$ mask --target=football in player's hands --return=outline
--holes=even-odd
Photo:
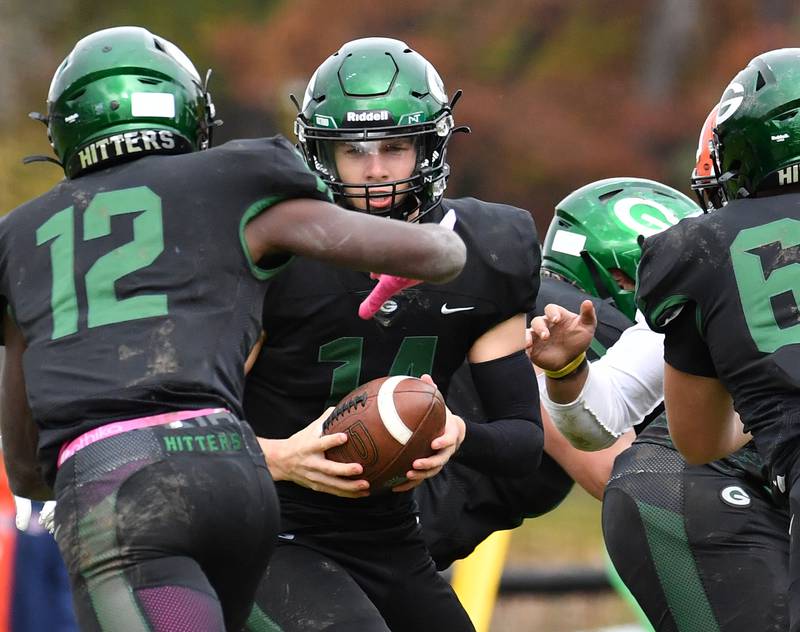
[[[435,386],[420,379],[406,376],[394,376],[373,380],[357,388],[343,398],[323,425],[323,435],[345,432],[349,437],[345,443],[325,452],[328,459],[344,463],[358,462],[363,466],[363,472],[358,478],[370,481],[370,494],[385,492],[407,480],[405,475],[415,460],[433,455],[430,442],[445,431],[446,409],[442,395]]]

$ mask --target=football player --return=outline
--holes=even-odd
[[[300,258],[283,277],[270,282],[263,318],[266,341],[246,384],[246,415],[260,437],[279,491],[283,522],[278,548],[259,593],[252,631],[268,617],[284,630],[472,630],[472,626],[449,586],[438,574],[422,539],[410,490],[439,471],[452,453],[433,441],[437,456],[417,461],[406,482],[391,491],[369,490],[357,464],[337,464],[323,458],[331,437],[320,438],[320,427],[306,422],[360,384],[382,375],[430,375],[446,397],[453,372],[467,359],[489,424],[470,423],[450,414],[447,422],[458,427],[460,448],[452,460],[499,474],[522,475],[537,467],[543,449],[535,376],[524,352],[526,320],[538,288],[539,249],[531,214],[517,208],[470,199],[443,199],[448,173],[446,151],[454,126],[452,104],[433,65],[403,42],[379,37],[350,41],[320,66],[309,82],[296,122],[297,139],[306,159],[332,189],[340,206],[409,222],[450,224],[468,245],[467,266],[457,279],[441,286],[417,285],[386,301],[368,321],[358,317],[356,310],[376,285],[368,275],[350,272]]]
[[[800,325],[798,305],[800,270],[800,175],[797,105],[800,94],[800,48],[774,50],[755,57],[731,82],[722,95],[713,140],[715,159],[725,205],[722,209],[687,221],[644,242],[637,289],[637,301],[652,328],[665,333],[664,391],[671,438],[689,463],[702,463],[728,455],[748,440],[750,432],[759,452],[770,468],[778,491],[787,494],[793,518],[800,509],[800,486],[795,484],[800,471],[797,457],[800,440]],[[791,531],[790,629],[800,630],[800,545],[796,524]]]
[[[688,465],[676,450],[669,435],[663,409],[663,336],[650,330],[639,312],[635,322],[601,360],[556,377],[547,377],[541,398],[554,423],[580,448],[593,450],[614,444],[621,433],[635,424],[639,437],[617,458],[603,497],[603,528],[606,545],[614,566],[656,630],[785,630],[788,614],[786,606],[788,515],[771,496],[766,470],[752,443],[725,459],[705,465]],[[606,292],[632,322],[635,310],[631,298],[639,255],[638,235],[651,235],[682,218],[700,214],[698,207],[679,192],[654,182],[645,191],[633,181],[614,180],[591,184],[568,196],[570,213],[558,212],[544,241],[543,268],[596,294]],[[582,317],[548,305],[545,317],[534,320],[534,360],[548,368],[560,368],[589,347],[593,322],[592,311],[586,304]],[[707,189],[714,186],[713,175],[700,184],[695,171],[695,183]],[[700,189],[701,199],[714,199],[716,192]],[[546,355],[558,348],[561,356]]]
[[[339,264],[444,282],[455,276],[464,263],[464,245],[452,231],[436,226],[414,226],[347,211],[328,202],[329,189],[311,172],[284,138],[236,141],[205,151],[216,119],[208,91],[189,59],[174,44],[139,27],[118,27],[97,32],[79,41],[55,72],[48,97],[47,123],[50,141],[67,177],[50,191],[13,211],[0,222],[0,291],[6,352],[2,385],[2,438],[10,484],[15,494],[44,500],[54,493],[56,538],[68,569],[81,630],[241,630],[278,531],[278,504],[263,455],[250,428],[240,420],[245,358],[259,336],[265,283],[295,253]]]

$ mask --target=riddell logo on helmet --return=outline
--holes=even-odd
[[[378,110],[376,111],[350,111],[346,113],[346,118],[347,122],[361,122],[384,121],[389,121],[391,114],[388,110]]]
[[[344,125],[348,127],[353,127],[366,124],[366,126],[385,126],[394,125],[395,121],[390,111],[386,110],[359,110],[357,111],[349,111],[345,113]]]

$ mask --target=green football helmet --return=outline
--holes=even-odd
[[[702,210],[693,200],[676,190],[652,180],[620,177],[597,181],[584,186],[567,196],[556,206],[555,215],[545,236],[542,257],[542,274],[563,279],[587,293],[603,299],[610,299],[618,309],[633,320],[636,310],[633,290],[622,289],[614,278],[611,271],[615,269],[622,271],[632,280],[636,278],[636,269],[641,256],[640,236],[648,237],[661,231],[687,217],[701,214]]]
[[[331,188],[338,203],[351,207],[354,199],[364,199],[367,212],[403,219],[418,209],[420,217],[438,204],[445,189],[449,170],[446,160],[446,148],[454,128],[452,107],[438,73],[428,61],[401,41],[385,38],[365,38],[349,42],[320,65],[309,82],[295,122],[295,133],[307,163]],[[409,178],[376,184],[345,182],[339,177],[334,158],[335,143],[343,141],[366,144],[392,138],[411,138],[416,146],[416,167]],[[374,187],[391,188],[391,203],[385,211],[370,207],[371,191]],[[410,203],[394,204],[399,192],[408,192]]]
[[[118,27],[98,31],[81,39],[56,70],[49,89],[46,121],[51,144],[67,176],[71,178],[87,171],[147,153],[181,153],[207,148],[210,144],[212,127],[216,124],[212,101],[194,66],[185,54],[172,43],[140,27]]]
[[[752,196],[756,191],[800,183],[800,84],[800,48],[789,48],[771,51],[757,56],[734,78],[723,93],[719,106],[715,131],[714,144],[723,192],[727,200]]]

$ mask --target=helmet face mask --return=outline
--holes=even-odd
[[[691,186],[702,208],[707,211],[721,208],[725,202],[719,181],[718,163],[714,146],[714,129],[716,125],[719,106],[715,105],[707,116],[701,129],[696,156],[696,163],[691,175]]]
[[[340,184],[339,194],[348,206],[374,214],[386,214],[392,209],[406,209],[412,211],[420,207],[421,184],[417,175],[423,153],[420,149],[419,137],[401,137],[389,136],[378,140],[358,141],[341,140],[318,142],[319,160],[330,167],[321,167]],[[365,182],[371,178],[364,174],[374,173],[376,163],[380,165],[377,172],[383,178]]]
[[[47,124],[51,144],[68,177],[148,153],[182,153],[206,148],[210,145],[211,130],[216,123],[213,104],[206,88],[188,57],[173,44],[139,27],[117,27],[96,32],[80,40],[55,72],[49,91]]]
[[[403,219],[420,217],[437,205],[445,189],[449,170],[446,160],[446,148],[454,128],[450,105],[439,75],[429,62],[401,41],[384,38],[365,38],[347,43],[319,67],[310,80],[295,125],[299,145],[308,163],[329,185],[340,204],[356,209]],[[417,152],[416,166],[410,175],[382,181],[356,182],[342,180],[333,155],[336,142],[387,142],[393,139],[413,139]],[[390,194],[393,201],[406,197],[400,204],[374,205],[370,199],[385,198]]]
[[[748,197],[765,190],[773,190],[800,183],[800,83],[800,48],[788,48],[770,51],[756,57],[731,81],[721,98],[713,140],[722,191],[726,200]]]
[[[616,271],[620,271],[631,280],[636,279],[636,270],[641,257],[640,236],[647,237],[657,233],[687,217],[701,214],[702,210],[694,201],[676,190],[654,181],[637,178],[612,178],[588,184],[567,196],[556,206],[555,215],[545,236],[542,253],[542,275],[561,278],[587,293],[602,299],[607,299],[632,320],[635,314],[634,290],[621,287],[615,278]]]

